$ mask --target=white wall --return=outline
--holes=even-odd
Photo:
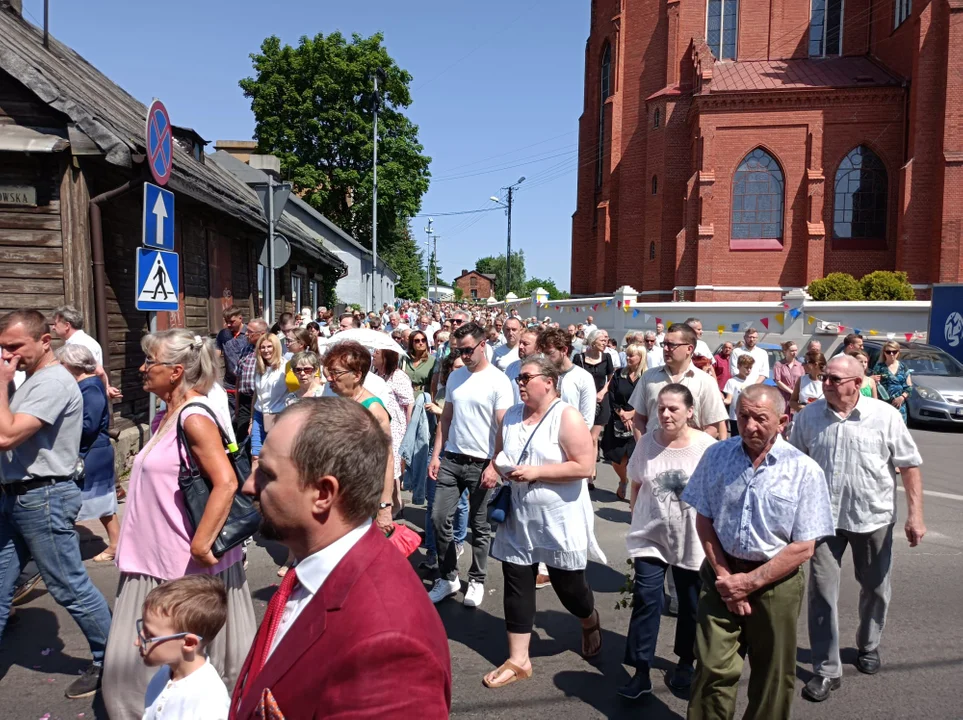
[[[686,302],[638,303],[635,289],[625,286],[611,296],[569,300],[553,300],[543,293],[508,304],[510,308],[517,308],[523,319],[534,315],[540,319],[548,317],[562,325],[584,323],[590,315],[598,327],[605,329],[620,342],[628,330],[653,330],[659,317],[666,326],[694,316],[702,320],[706,342],[713,348],[720,339],[718,326],[724,326],[722,339],[740,338],[748,326],[758,329],[762,342],[777,342],[785,338],[805,342],[812,337],[820,339],[827,350],[839,339],[858,329],[864,337],[892,335],[904,341],[908,332],[917,340],[925,340],[931,303],[927,301],[890,302],[816,302],[799,290],[788,292],[780,302]],[[506,303],[498,303],[490,307],[504,307]],[[767,330],[763,318],[769,322]]]

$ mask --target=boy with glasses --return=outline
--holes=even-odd
[[[457,566],[457,553],[453,538],[453,517],[460,497],[467,488],[469,495],[473,558],[463,604],[468,608],[482,605],[491,528],[487,515],[490,490],[481,485],[482,472],[490,462],[494,451],[496,430],[505,412],[513,403],[511,384],[507,377],[489,362],[486,352],[485,330],[480,325],[460,322],[452,333],[451,352],[461,357],[466,366],[452,372],[446,383],[446,401],[428,470],[429,477],[437,483],[431,519],[434,527],[440,575],[429,592],[430,600],[437,603],[461,590]]]
[[[144,720],[154,720],[164,717],[175,717],[181,720],[226,720],[230,709],[230,697],[220,675],[208,659],[207,648],[224,625],[227,617],[227,596],[225,587],[220,578],[196,573],[155,587],[145,598],[141,619],[137,620],[137,644],[145,666],[161,668],[150,681],[145,698]]]

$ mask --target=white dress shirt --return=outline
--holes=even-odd
[[[281,640],[333,571],[350,550],[360,541],[371,525],[371,519],[362,524],[331,544],[309,556],[300,562],[291,570],[297,573],[298,580],[285,605],[280,623],[273,639],[268,658],[278,646]]]
[[[767,351],[757,345],[750,349],[742,347],[734,348],[730,356],[730,369],[732,376],[738,375],[738,358],[746,354],[751,355],[754,359],[754,364],[750,371],[746,382],[752,384],[760,375],[764,378],[768,378],[770,373],[769,357]]]
[[[664,353],[660,347],[654,347],[651,351],[647,351],[646,356],[646,369],[649,369],[662,366],[665,364]]]

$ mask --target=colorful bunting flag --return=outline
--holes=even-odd
[[[628,313],[630,309],[630,306],[627,304],[626,303],[623,307],[623,311],[626,313]]]
[[[618,301],[618,306],[621,307],[623,306],[623,301],[621,300]]]
[[[862,333],[861,329],[857,328],[853,328],[854,333],[858,335],[861,335]]]
[[[593,311],[597,311],[599,306],[597,305],[599,304],[592,305]]]
[[[910,342],[912,339],[914,335],[914,333],[906,333],[904,334],[907,342]]]
[[[775,318],[780,324],[784,324],[785,314],[780,312],[775,314]]]
[[[790,307],[788,303],[783,303],[782,307],[785,309],[789,309],[789,307]]]
[[[633,318],[638,316],[639,312],[639,310],[638,309],[634,309],[632,313]]]
[[[839,332],[842,332],[846,330],[846,326],[840,324],[838,327]]]
[[[767,331],[769,328],[769,319],[764,317],[759,320]]]
[[[723,334],[725,329],[725,325],[719,325],[717,327],[717,331],[718,331],[720,338]]]
[[[874,329],[870,329],[868,333],[872,336],[878,335],[879,333],[878,331]]]
[[[661,324],[662,322],[662,318],[656,317],[655,319],[657,324]]]
[[[740,323],[735,323],[731,325],[732,331],[733,332],[738,332],[740,327]]]
[[[889,332],[891,333],[887,333],[887,339],[892,340],[895,338],[895,333]]]
[[[802,311],[798,308],[794,308],[790,310],[790,317],[794,320],[799,317]],[[810,315],[809,323],[812,324],[812,318]]]

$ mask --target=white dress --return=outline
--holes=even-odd
[[[569,482],[512,483],[511,509],[506,521],[498,526],[491,548],[491,556],[503,562],[522,565],[541,563],[563,570],[584,570],[590,558],[603,563],[607,562],[594,534],[594,513],[585,478]],[[529,444],[527,462],[519,463],[520,455],[530,435],[535,431],[537,423],[528,426],[522,423],[524,404],[518,404],[506,411],[502,427],[503,451],[512,463],[538,466],[565,462],[566,458],[559,442],[559,429],[564,403],[559,402]]]
[[[799,403],[804,405],[809,404],[823,398],[823,385],[821,380],[812,380],[808,374],[800,377]]]

